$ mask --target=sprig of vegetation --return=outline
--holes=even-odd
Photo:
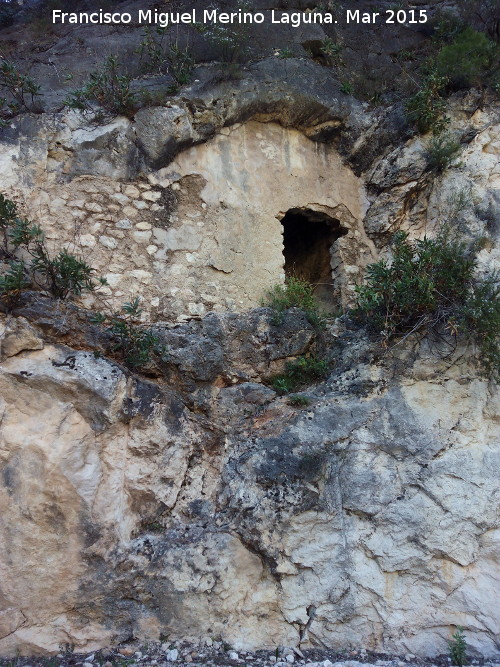
[[[340,88],[341,92],[347,95],[352,95],[354,89],[352,84],[348,81],[343,81]]]
[[[154,73],[160,73],[165,70],[169,72],[173,77],[178,87],[184,85],[191,81],[193,71],[195,63],[194,57],[188,43],[184,48],[180,47],[177,41],[169,44],[165,44],[165,36],[169,29],[158,27],[155,32],[148,26],[145,30],[142,40],[139,47],[135,52],[139,54],[141,70],[145,73],[149,74]]]
[[[339,61],[342,50],[342,44],[335,42],[332,38],[327,37],[321,41],[321,50],[324,56],[332,61]]]
[[[120,73],[120,66],[116,56],[109,56],[101,68],[91,73],[88,81],[82,88],[72,91],[64,102],[67,107],[84,112],[93,111],[95,104],[110,113],[130,117],[137,109],[138,101],[136,96],[130,89],[131,80],[129,76]]]
[[[449,123],[449,118],[445,117],[446,106],[446,102],[443,96],[447,82],[447,78],[439,74],[433,70],[424,80],[421,87],[416,94],[410,97],[407,101],[405,107],[407,116],[409,121],[416,126],[419,133],[426,133],[431,130],[437,134],[443,131]]]
[[[325,323],[325,317],[320,313],[318,304],[314,294],[314,288],[309,282],[295,277],[288,277],[284,285],[276,285],[267,292],[262,302],[263,306],[271,308],[275,311],[271,322],[276,325],[282,324],[286,310],[295,307],[304,311],[308,320],[313,326],[320,327],[324,327]]]
[[[167,54],[168,70],[179,86],[188,84],[191,80],[195,62],[194,58],[188,46],[183,49],[176,44],[172,44],[168,49]]]
[[[286,59],[293,58],[294,54],[292,49],[288,47],[284,47],[277,50],[277,54],[280,59]]]
[[[163,43],[166,32],[166,28],[158,27],[154,32],[150,26],[146,26],[139,46],[134,52],[139,55],[139,63],[141,71],[145,74],[157,74],[161,73],[165,62]]]
[[[452,636],[452,640],[448,642],[449,648],[449,654],[452,664],[461,667],[465,664],[466,656],[466,650],[467,646],[464,634],[464,628],[461,626],[457,626],[456,632]]]
[[[3,59],[0,63],[0,88],[8,93],[9,98],[0,97],[0,119],[4,125],[6,120],[22,112],[30,112],[36,110],[36,98],[42,95],[40,86],[29,76],[21,72],[13,62]]]
[[[441,173],[450,166],[461,150],[461,144],[456,138],[448,133],[441,133],[431,138],[426,149],[427,165],[429,170]]]
[[[406,101],[406,111],[408,119],[421,134],[432,130],[436,134],[443,132],[450,120],[445,116],[446,106],[446,96],[449,91],[473,86],[498,85],[498,46],[482,32],[478,32],[455,16],[442,18],[435,28],[434,40],[441,45],[436,54],[424,63],[422,70],[424,74],[419,90]]]
[[[274,390],[281,394],[286,394],[326,377],[329,371],[329,364],[326,360],[318,358],[314,356],[303,356],[286,364],[284,373],[274,376],[270,381]]]
[[[398,232],[394,237],[392,262],[382,260],[368,266],[365,284],[357,288],[357,303],[353,316],[381,335],[385,344],[396,337],[421,336],[435,336],[448,345],[448,354],[452,353],[459,338],[476,346],[480,353],[480,363],[484,373],[496,377],[500,376],[500,348],[499,343],[500,321],[500,290],[497,274],[482,279],[475,277],[477,244],[468,244],[452,236],[446,226],[435,239],[427,238],[411,241],[406,233]]]
[[[126,365],[132,368],[148,365],[154,358],[165,358],[166,351],[159,338],[151,328],[145,328],[139,324],[139,319],[142,312],[140,305],[140,299],[137,297],[130,302],[124,303],[120,313],[113,312],[109,317],[99,312],[94,314],[90,321],[96,324],[107,324],[107,331],[111,334],[113,341],[113,352],[118,352]]]

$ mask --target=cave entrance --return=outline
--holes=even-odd
[[[310,209],[292,208],[284,216],[281,220],[283,226],[284,262],[285,276],[289,277],[293,276],[307,281],[314,285],[316,298],[320,301],[323,308],[329,310],[334,310],[333,296],[334,290],[332,274],[332,248],[336,240],[347,233],[346,229],[340,226],[340,222],[324,213]]]

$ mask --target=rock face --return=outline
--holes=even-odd
[[[140,380],[109,361],[57,344],[43,344],[40,331],[21,317],[4,319],[0,387],[1,395],[0,560],[1,566],[0,653],[52,651],[65,641],[85,650],[132,638],[219,636],[239,649],[288,645],[366,646],[371,649],[433,654],[445,651],[451,626],[464,625],[470,647],[490,656],[498,652],[497,586],[499,577],[498,478],[499,459],[498,396],[485,381],[474,379],[465,365],[446,372],[430,358],[409,366],[399,379],[388,382],[389,370],[374,362],[348,364],[339,348],[338,365],[328,380],[308,392],[310,406],[298,410],[259,382],[273,363],[310,350],[316,335],[299,311],[290,311],[281,331],[268,323],[269,311],[262,309],[240,316],[218,315],[163,331],[172,352],[170,383]],[[10,345],[15,331],[18,345]]]
[[[464,626],[470,648],[489,657],[499,655],[499,446],[498,393],[463,360],[439,363],[428,350],[380,359],[363,335],[343,330],[339,323],[319,335],[300,312],[290,309],[281,325],[273,325],[270,310],[258,307],[265,291],[293,271],[283,233],[288,215],[296,235],[302,222],[326,225],[326,284],[334,306],[348,304],[368,262],[390,253],[387,242],[398,228],[420,237],[446,219],[484,241],[478,270],[498,267],[498,108],[479,105],[479,95],[457,96],[451,104],[452,128],[464,145],[461,160],[437,178],[427,170],[427,138],[409,137],[400,126],[401,110],[369,111],[340,92],[331,80],[317,92],[317,68],[294,61],[288,67],[301,73],[303,86],[277,83],[276,64],[265,58],[234,88],[193,86],[182,99],[95,127],[74,113],[21,117],[1,134],[2,189],[35,213],[54,249],[65,245],[83,254],[109,283],[100,293],[115,308],[138,295],[169,353],[163,366],[134,374],[104,356],[105,339],[76,308],[54,303],[46,294],[24,295],[0,323],[0,654],[51,652],[66,643],[84,651],[132,639],[219,637],[240,649],[278,646],[363,646],[373,650],[433,655],[444,652],[454,626]],[[327,347],[334,364],[328,380],[309,389],[305,408],[294,407],[264,383],[289,360]],[[99,300],[93,294],[78,305],[97,309]]]
[[[71,117],[50,126],[47,120],[40,122],[14,147],[4,144],[5,182],[12,185],[10,192],[26,201],[28,211],[36,211],[51,243],[67,243],[79,253],[92,258],[92,264],[109,285],[100,292],[119,308],[132,295],[143,297],[144,312],[156,318],[187,318],[212,311],[239,310],[259,304],[267,289],[284,279],[282,219],[290,208],[321,213],[341,229],[343,235],[325,249],[330,267],[328,279],[339,300],[346,301],[355,279],[373,256],[373,247],[360,224],[368,204],[363,185],[331,145],[314,143],[300,132],[273,124],[253,122],[222,129],[217,137],[181,153],[169,166],[149,173],[148,178],[130,177],[138,152],[130,136],[135,133],[147,152],[164,150],[160,126],[168,137],[172,128],[164,115],[172,115],[173,109],[156,109],[143,112],[134,125],[123,118],[99,129],[71,128]],[[176,117],[178,132],[189,117],[184,113]],[[87,307],[96,304],[95,298],[86,298]],[[23,155],[27,143],[31,143],[29,154]],[[33,132],[39,141],[32,144]]]

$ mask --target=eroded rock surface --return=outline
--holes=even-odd
[[[470,647],[489,656],[497,653],[498,519],[498,395],[486,381],[474,378],[466,365],[447,371],[430,357],[389,382],[389,370],[376,361],[344,366],[341,355],[328,380],[307,392],[311,404],[299,410],[259,382],[273,364],[307,350],[316,334],[298,312],[290,311],[285,329],[297,333],[278,338],[265,309],[244,316],[218,317],[165,330],[178,376],[175,382],[140,380],[108,360],[55,343],[39,344],[43,337],[37,326],[11,316],[4,321],[4,341],[14,329],[25,343],[18,349],[4,345],[0,381],[2,401],[1,448],[1,537],[2,597],[0,653],[51,651],[67,641],[86,651],[135,637],[158,639],[160,634],[180,638],[219,636],[238,649],[302,645],[356,646],[426,655],[445,652],[450,625],[465,625]]]
[[[389,240],[397,229],[422,238],[450,219],[465,237],[483,238],[478,271],[498,269],[499,107],[475,91],[450,99],[451,130],[461,142],[462,153],[442,176],[430,172],[426,155],[430,138],[411,135],[401,105],[371,109],[342,92],[335,76],[310,61],[266,55],[230,83],[203,77],[166,104],[97,125],[76,113],[60,110],[60,90],[51,102],[58,113],[21,116],[1,131],[2,190],[42,226],[51,250],[65,246],[86,257],[108,286],[70,306],[56,302],[43,292],[22,293],[0,319],[0,654],[55,652],[62,643],[87,651],[136,639],[216,637],[238,649],[321,646],[431,655],[445,652],[454,627],[464,626],[471,651],[491,657],[499,655],[499,427],[497,390],[457,353],[453,360],[439,361],[423,345],[418,354],[403,346],[384,358],[368,339],[338,321],[319,336],[301,312],[290,309],[279,326],[260,304],[266,290],[285,279],[283,220],[289,210],[329,218],[338,233],[327,251],[327,284],[333,308],[349,305],[367,264],[390,253]],[[118,359],[108,332],[90,322],[90,310],[110,306],[117,310],[136,295],[166,350],[165,358],[130,373]],[[308,400],[300,410],[265,383],[291,359],[325,349],[333,363],[329,378],[304,392]]]

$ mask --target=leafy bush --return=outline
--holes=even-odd
[[[29,112],[37,110],[36,103],[36,98],[41,96],[40,86],[29,76],[20,72],[13,62],[3,59],[0,64],[0,88],[8,93],[8,98],[0,97],[0,119],[4,121],[22,112]]]
[[[464,636],[463,627],[457,626],[456,632],[452,636],[452,641],[449,641],[449,655],[451,659],[451,664],[461,667],[465,664],[466,654],[466,641]]]
[[[310,323],[320,327],[324,326],[324,318],[319,311],[319,307],[313,292],[313,286],[306,281],[294,277],[290,277],[286,279],[285,285],[277,285],[267,292],[266,296],[262,302],[262,305],[273,309],[275,313],[272,319],[273,324],[278,325],[282,323],[285,311],[293,307],[299,308],[304,311]]]
[[[172,75],[178,86],[184,85],[190,82],[195,63],[194,58],[188,45],[183,48],[179,47],[177,41],[165,46],[165,38],[168,28],[158,27],[155,32],[147,25],[140,46],[136,51],[140,57],[140,62],[141,70],[145,73],[160,73],[166,69]]]
[[[346,81],[343,81],[340,88],[341,92],[347,95],[352,95],[354,88],[353,90],[353,86],[350,82]]]
[[[431,139],[426,152],[428,167],[431,170],[441,173],[450,166],[461,150],[461,144],[452,135],[445,133],[441,133]]]
[[[146,26],[139,47],[134,52],[139,55],[139,62],[142,73],[147,74],[156,74],[161,73],[165,62],[165,58],[163,46],[164,37],[166,32],[165,28],[158,27],[154,32],[150,26]]]
[[[435,62],[435,67],[437,75],[446,79],[453,89],[465,88],[486,83],[497,53],[497,47],[485,34],[474,30],[470,27],[466,27],[463,31],[458,34],[452,43],[444,46],[437,55]]]
[[[67,107],[84,112],[93,110],[93,106],[97,105],[111,114],[130,116],[137,110],[137,98],[130,88],[131,78],[124,74],[120,74],[120,67],[116,56],[109,56],[101,68],[91,73],[88,81],[83,88],[75,90],[67,97],[64,103]]]
[[[498,337],[500,329],[500,305],[498,279],[495,275],[481,279],[475,278],[477,245],[470,245],[451,237],[449,231],[445,229],[435,239],[409,240],[407,234],[400,232],[395,235],[392,263],[383,260],[368,266],[366,283],[357,288],[357,305],[353,313],[354,317],[366,323],[369,328],[381,334],[386,343],[397,336],[432,335],[451,345],[451,352],[458,337],[477,346],[480,352],[482,369],[487,373],[497,377],[500,373],[500,351]]]
[[[95,271],[82,259],[70,253],[65,249],[58,252],[55,256],[51,256],[46,245],[44,235],[40,227],[19,216],[17,204],[0,194],[0,230],[3,240],[1,251],[7,267],[5,272],[0,278],[0,295],[10,295],[31,285],[45,289],[57,298],[66,298],[71,295],[79,295],[84,291],[91,291],[106,283],[104,279],[94,280]],[[24,262],[25,258],[29,258],[29,265]],[[24,259],[19,259],[19,253]]]
[[[114,341],[113,352],[118,352],[126,365],[134,368],[148,364],[155,356],[164,357],[165,349],[160,343],[159,339],[152,329],[138,325],[138,319],[142,312],[139,298],[135,298],[132,302],[125,303],[122,307],[122,313],[113,313],[108,317],[100,313],[96,313],[91,320],[97,324],[107,323],[107,329]]]
[[[435,71],[432,71],[424,80],[419,91],[408,99],[405,106],[408,119],[414,125],[420,133],[425,133],[432,130],[436,133],[442,132],[446,127],[450,120],[445,116],[446,102],[442,95],[443,95],[447,82],[447,78],[440,75]]]
[[[178,85],[185,85],[191,81],[193,71],[195,63],[194,58],[190,50],[187,46],[183,49],[174,44],[169,47],[167,53],[168,71],[173,77]]]
[[[284,373],[271,378],[271,385],[278,393],[283,394],[294,391],[303,386],[322,379],[328,374],[329,368],[328,362],[313,356],[309,357],[304,356],[286,364]]]
[[[29,286],[30,283],[26,276],[26,267],[22,261],[16,262],[12,261],[7,264],[6,272],[2,275],[0,275],[0,296],[9,295],[11,298],[16,296],[23,289]]]

